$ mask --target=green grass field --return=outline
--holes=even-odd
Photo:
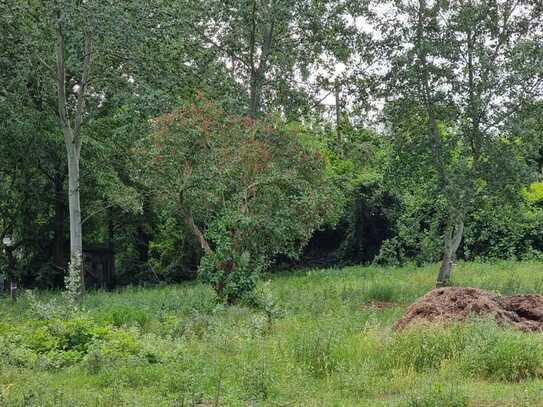
[[[61,302],[60,293],[39,293],[39,301],[26,295],[14,306],[4,299],[0,304],[0,406],[424,406],[543,406],[543,336],[501,329],[486,321],[475,321],[463,325],[418,329],[395,335],[391,328],[410,303],[433,287],[437,266],[418,268],[413,266],[401,268],[355,267],[340,269],[301,271],[274,276],[261,290],[266,294],[271,293],[275,306],[269,301],[262,311],[242,306],[226,307],[216,304],[211,290],[200,284],[125,289],[120,291],[91,293],[85,298],[82,310],[65,317],[51,301]],[[458,264],[454,278],[456,285],[478,287],[506,294],[543,292],[543,265],[536,263],[503,262],[494,264]],[[371,307],[372,301],[391,303],[384,307]]]

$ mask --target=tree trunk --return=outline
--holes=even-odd
[[[57,36],[56,51],[57,97],[59,118],[63,131],[68,160],[68,196],[69,200],[71,265],[80,273],[81,295],[85,290],[85,279],[83,267],[82,232],[82,225],[80,199],[80,166],[79,168],[81,145],[81,127],[85,110],[85,95],[91,63],[91,36],[88,30],[84,30],[84,51],[81,76],[77,93],[75,111],[71,120],[66,91],[67,83],[65,61],[65,52],[64,11],[61,7],[56,10],[57,16],[57,25],[56,30]]]
[[[148,197],[144,197],[142,211],[142,213],[139,218],[136,233],[136,249],[138,253],[138,261],[142,264],[147,264],[149,259],[149,245],[151,240],[151,236],[149,232],[150,227],[149,227],[151,212],[150,201]]]
[[[201,231],[195,223],[191,211],[188,211],[185,217],[185,221],[191,230],[198,241],[204,253],[208,255],[213,254],[213,251]]]
[[[337,79],[334,84],[335,102],[336,125],[336,137],[338,145],[340,145],[342,141],[341,128],[341,108],[342,108],[341,104],[340,95],[341,87],[340,83]]]
[[[259,79],[257,78],[258,72],[253,72],[251,76],[252,76],[250,86],[250,98],[249,115],[252,119],[256,119],[256,117],[260,109],[261,91],[261,87]]]
[[[82,226],[80,199],[80,187],[79,189],[80,179],[79,158],[78,153],[70,148],[72,146],[67,146],[68,154],[68,172],[69,194],[70,231],[71,265],[80,271],[81,285],[81,291],[85,292],[85,279],[83,267]]]
[[[52,250],[54,266],[57,271],[63,273],[66,267],[65,246],[65,220],[66,210],[65,197],[63,185],[63,176],[57,173],[53,179],[53,183],[55,198],[55,205],[54,209],[55,213],[53,246]],[[62,284],[63,278],[58,281]],[[54,276],[58,276],[56,272]]]
[[[114,226],[113,209],[110,207],[107,212],[108,224],[108,248],[113,254],[114,248]]]
[[[436,287],[442,287],[450,285],[452,272],[456,255],[458,249],[463,235],[464,223],[462,219],[458,219],[453,225],[448,226],[444,238],[444,251],[441,265],[436,283]]]
[[[273,10],[270,9],[270,16],[271,18],[265,32],[263,33],[264,37],[260,52],[258,67],[255,64],[256,28],[257,23],[256,18],[256,1],[253,2],[252,17],[252,26],[251,35],[249,40],[250,44],[250,85],[249,117],[255,119],[261,108],[262,96],[262,89],[265,81],[265,77],[267,70],[267,65],[269,57],[271,53],[274,33],[275,21],[273,14]]]
[[[16,276],[15,274],[16,268],[16,261],[15,257],[13,253],[13,247],[7,247],[5,250],[7,262],[7,278],[10,282],[15,280]]]

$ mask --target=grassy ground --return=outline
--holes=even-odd
[[[84,310],[62,317],[63,309],[50,301],[62,302],[58,294],[41,293],[39,301],[27,296],[13,306],[3,299],[0,305],[0,406],[251,406],[543,406],[543,336],[499,329],[489,322],[477,321],[461,326],[413,330],[400,335],[392,332],[391,327],[412,301],[433,287],[437,267],[407,267],[395,269],[364,267],[297,272],[273,277],[262,289],[265,297],[271,294],[278,308],[268,300],[267,312],[241,307],[217,306],[209,289],[199,284],[146,288],[132,288],[112,293],[100,292],[89,294],[84,301]],[[457,285],[478,287],[508,294],[519,292],[543,292],[543,271],[540,263],[503,263],[493,264],[458,264],[454,279]],[[392,303],[383,308],[370,306],[372,301]]]

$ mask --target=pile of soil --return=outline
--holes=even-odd
[[[512,326],[523,331],[543,331],[543,295],[526,295],[500,296],[490,292],[474,288],[446,287],[432,290],[409,307],[403,317],[394,325],[394,329],[401,330],[413,324],[464,321],[474,314],[483,317],[492,317],[502,326]]]

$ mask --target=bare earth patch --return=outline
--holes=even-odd
[[[543,296],[530,294],[524,295],[502,296],[476,288],[446,287],[434,289],[419,299],[408,308],[405,314],[394,326],[394,330],[401,330],[411,325],[419,323],[431,323],[464,321],[474,314],[483,317],[492,317],[502,326],[512,326],[523,331],[543,331]]]
[[[397,306],[397,304],[392,302],[372,300],[365,304],[364,305],[363,307],[367,309],[371,309],[382,310],[395,307]]]

